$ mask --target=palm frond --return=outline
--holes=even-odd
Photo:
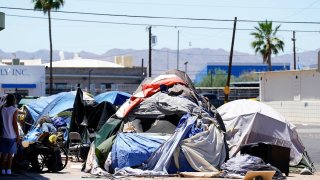
[[[259,34],[263,35],[263,32],[261,28],[260,29],[260,24],[259,27],[255,27],[257,26],[253,27],[258,31]]]
[[[275,36],[279,29],[281,25],[277,25],[279,26],[276,26],[275,30],[274,30],[272,35]]]
[[[284,46],[284,42],[277,37],[276,36],[277,33],[280,27],[280,25],[276,26],[274,30],[273,31],[272,25],[273,27],[272,21],[265,20],[264,22],[258,22],[258,26],[254,27],[255,31],[250,33],[254,38],[254,41],[251,42],[251,46],[254,50],[256,54],[258,53],[262,55],[263,61],[265,63],[271,64],[271,55],[274,54],[278,54],[280,50],[283,51]]]
[[[53,10],[57,10],[61,8],[61,6],[63,6],[65,1],[63,0],[32,0],[32,1],[34,4],[34,9],[36,10],[40,10],[44,12],[45,14],[49,11]]]
[[[264,39],[264,36],[261,34],[256,32],[252,32],[251,34],[250,32],[250,35],[254,36],[255,39]]]
[[[56,0],[52,2],[52,6],[51,6],[53,10],[57,10],[61,8],[60,7],[64,5],[64,0]]]

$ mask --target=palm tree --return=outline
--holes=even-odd
[[[64,0],[32,0],[32,1],[34,4],[34,10],[38,10],[43,11],[44,14],[48,14],[49,29],[49,33],[50,51],[50,66],[49,73],[50,71],[50,76],[49,80],[50,80],[49,94],[52,95],[53,84],[52,69],[52,52],[53,54],[52,46],[52,42],[51,23],[51,11],[60,9],[60,7],[64,5]]]
[[[279,49],[283,51],[284,46],[284,42],[277,37],[276,38],[276,33],[277,33],[280,27],[280,25],[276,26],[274,30],[273,31],[272,25],[272,21],[267,21],[267,20],[264,22],[260,22],[259,21],[258,26],[254,27],[256,31],[249,34],[253,36],[254,36],[255,40],[251,43],[252,48],[254,48],[255,52],[255,53],[259,53],[262,55],[263,59],[263,63],[267,63],[269,71],[273,70],[272,69],[271,62],[271,55],[273,54],[277,55],[279,53]]]

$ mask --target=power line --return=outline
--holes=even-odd
[[[154,16],[136,15],[130,15],[118,14],[100,13],[83,12],[73,11],[62,11],[59,10],[55,11],[51,11],[54,12],[70,14],[77,14],[86,15],[105,16],[124,17],[137,18],[141,18],[160,19],[165,19],[184,20],[189,20],[206,21],[234,21],[232,20],[216,19],[198,18],[184,18],[178,17],[160,16]],[[8,7],[0,7],[2,9],[18,10],[29,11],[41,11],[28,8],[24,8]]]
[[[301,10],[295,13],[290,15],[291,16],[289,16],[284,19],[290,18],[296,15],[301,13],[305,10],[306,10],[310,8],[315,4],[318,3],[318,0],[316,0],[314,1],[306,7],[301,9]]]
[[[231,28],[218,28],[212,27],[196,26],[192,26],[174,25],[156,24],[152,24],[134,23],[118,22],[110,21],[106,21],[88,20],[72,19],[62,18],[50,18],[53,20],[69,21],[78,22],[94,23],[109,24],[125,25],[140,26],[151,26],[149,25],[160,27],[168,27],[175,28],[179,27],[182,28],[186,28],[205,29],[213,29],[224,30],[228,30]],[[25,18],[42,19],[46,19],[47,21],[47,18],[43,17],[32,16],[22,15],[6,14],[6,16],[19,17]],[[254,30],[252,29],[241,29],[244,30]]]
[[[191,53],[184,53],[180,51],[179,55],[180,54],[190,55],[194,55],[209,56],[218,56],[225,57],[229,57],[229,56],[228,54],[222,55],[224,54],[219,54],[213,55],[207,54]],[[166,53],[175,54],[177,53],[175,52],[168,51],[164,50],[161,50],[153,49],[153,51]],[[240,55],[232,55],[235,56],[247,56],[252,57],[250,56],[256,57],[253,55],[242,55],[238,54]]]
[[[142,26],[147,26],[164,27],[177,28],[177,27],[181,28],[200,29],[219,30],[232,30],[232,28],[218,27],[195,26],[193,26],[175,25],[157,24],[153,24],[135,23],[117,22],[111,21],[107,21],[87,20],[76,19],[60,18],[50,18],[53,20],[67,21],[74,22],[80,22],[93,23],[110,24],[123,25]],[[43,17],[32,16],[22,15],[6,14],[6,16],[17,17],[26,18],[39,19],[43,19],[47,20],[47,18]],[[319,33],[320,31],[320,30],[295,30],[296,32],[313,33]],[[243,28],[239,28],[238,31],[251,31],[255,29]],[[280,32],[291,32],[294,30],[277,30]]]
[[[140,18],[159,19],[163,19],[180,20],[184,20],[203,21],[211,21],[228,22],[232,22],[235,20],[227,19],[222,19],[202,18],[196,18],[180,17],[160,16],[156,16],[136,15],[131,15],[119,14],[99,13],[86,12],[72,11],[62,11],[59,10],[55,11],[51,11],[54,12],[70,14],[90,15],[101,16],[106,16],[121,17]],[[285,21],[276,20],[271,22],[277,23],[296,24],[316,24],[316,25],[320,24],[320,22],[312,21]],[[1,6],[0,9],[20,10],[27,11],[39,11],[33,9],[27,8],[7,7],[5,7]],[[236,21],[238,22],[242,22],[253,23],[263,22],[266,20],[242,20],[240,19]]]
[[[138,5],[136,4],[143,5],[162,6],[177,6],[182,7],[180,6],[193,7],[207,7],[226,8],[233,8],[252,9],[306,9],[304,8],[292,7],[288,7],[270,6],[241,6],[227,5],[229,6],[219,5],[203,4],[201,5],[197,3],[198,4],[186,4],[168,3],[159,3],[141,2],[137,2],[119,1],[107,1],[91,0],[91,1],[111,4],[109,3],[116,4],[131,4]],[[320,8],[307,8],[311,10],[316,10],[320,9]],[[82,1],[88,1],[86,0],[79,0]]]

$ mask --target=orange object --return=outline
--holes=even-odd
[[[142,89],[144,97],[143,98],[139,97],[132,96],[130,99],[130,104],[124,111],[124,116],[126,116],[134,107],[142,102],[146,97],[150,97],[151,96],[159,91],[160,91],[160,85],[165,85],[169,87],[174,85],[175,84],[181,84],[186,85],[186,83],[184,81],[177,77],[173,77],[175,78],[169,78],[157,81],[157,82],[150,84],[144,84],[142,85]]]

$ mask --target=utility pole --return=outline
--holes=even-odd
[[[142,57],[141,66],[141,83],[143,81],[144,77],[144,60]]]
[[[295,42],[296,40],[295,35],[295,31],[293,31],[293,39],[292,37],[293,45],[293,55],[294,65],[294,69],[295,71],[297,66],[296,65],[296,53]]]
[[[169,49],[167,49],[166,59],[167,61],[167,70],[169,70],[169,51],[168,53]]]
[[[187,74],[187,69],[188,61],[187,61],[184,63],[185,67],[185,74]]]
[[[177,70],[179,70],[179,35],[180,33],[178,29],[178,34],[177,38],[178,36],[177,43]]]
[[[91,93],[91,87],[90,89],[91,79],[91,73],[93,70],[94,69],[90,69],[88,75],[88,92]]]
[[[149,26],[148,30],[149,32],[149,74],[148,72],[150,78],[152,76],[151,71],[152,73],[152,66],[151,68],[152,64],[152,40],[151,42],[152,36],[151,32],[152,26]]]
[[[4,29],[5,29],[5,13],[1,12],[0,12],[0,31]]]
[[[210,74],[210,79],[211,87],[213,87],[213,74],[211,69]]]
[[[227,81],[226,85],[224,89],[225,98],[224,100],[226,104],[228,102],[228,98],[230,93],[230,87],[229,89],[230,84],[231,72],[232,65],[233,51],[234,45],[235,33],[236,29],[237,17],[235,17],[234,22],[233,33],[231,47],[229,59],[228,74]]]

